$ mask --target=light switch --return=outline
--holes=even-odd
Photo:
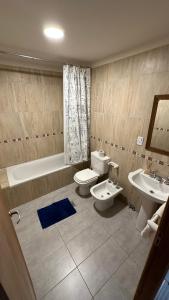
[[[137,145],[141,145],[139,146],[143,145],[144,141],[144,137],[138,136],[137,139]]]

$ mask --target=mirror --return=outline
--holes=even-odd
[[[169,156],[169,95],[155,95],[154,100],[151,117],[149,127],[147,139],[146,148],[148,150]]]

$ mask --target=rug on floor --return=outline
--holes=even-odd
[[[37,212],[42,228],[44,229],[76,213],[76,211],[75,209],[68,198],[64,198],[66,199],[61,200],[43,208],[37,210]]]

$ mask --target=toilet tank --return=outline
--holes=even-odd
[[[111,159],[107,156],[101,156],[99,155],[99,151],[93,151],[95,152],[91,152],[91,168],[95,171],[100,175],[106,174],[108,171],[108,163],[110,160]]]

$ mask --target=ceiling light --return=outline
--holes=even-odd
[[[44,29],[44,34],[47,38],[55,40],[59,40],[63,39],[64,35],[64,31],[61,29],[53,27],[48,27]]]

